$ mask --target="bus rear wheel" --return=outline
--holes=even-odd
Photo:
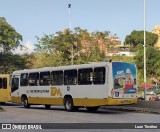
[[[72,98],[68,97],[66,99],[65,97],[64,104],[66,111],[70,111],[68,112],[74,111],[74,107]]]
[[[47,109],[50,109],[51,105],[45,105],[46,110]]]
[[[95,106],[97,107],[86,107],[86,108],[89,112],[93,112],[98,110],[99,108],[99,106]]]
[[[26,97],[22,97],[22,103],[25,109],[26,108],[30,108],[30,104],[28,102],[28,98]]]

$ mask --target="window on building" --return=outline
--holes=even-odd
[[[64,84],[67,85],[76,85],[77,83],[77,70],[65,70],[64,73]]]
[[[63,71],[55,71],[51,72],[51,75],[52,85],[63,85]]]
[[[81,85],[88,85],[92,84],[93,78],[93,69],[91,68],[88,68],[84,69],[79,69],[78,72],[78,84]]]
[[[105,67],[96,67],[98,68],[94,68],[94,72],[93,81],[94,84],[104,84],[105,82],[105,76],[106,70],[105,72]]]
[[[22,75],[21,73],[20,80],[20,85],[23,86],[28,86],[28,73],[23,73]]]
[[[45,86],[50,85],[50,72],[41,72],[40,75],[40,84],[41,86]]]
[[[29,76],[29,85],[32,86],[38,86],[39,84],[39,73],[30,73]]]

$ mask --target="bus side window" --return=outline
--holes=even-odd
[[[40,84],[41,86],[45,86],[50,85],[50,72],[41,72],[40,75]]]
[[[3,87],[3,82],[1,77],[0,79],[0,89],[4,88]]]
[[[64,85],[76,85],[77,83],[77,70],[65,70],[64,73]]]
[[[7,89],[7,78],[0,78],[0,89]]]
[[[29,86],[38,86],[39,84],[39,73],[30,73],[29,76]]]
[[[91,68],[87,68],[85,69],[79,69],[78,72],[78,84],[81,85],[91,85],[93,80],[93,69]]]
[[[52,71],[51,74],[52,85],[63,85],[63,71]]]
[[[23,73],[22,75],[21,73],[20,84],[22,86],[28,86],[28,73]]]
[[[6,89],[7,89],[7,78],[3,78],[3,88]]]
[[[96,67],[98,68],[94,68],[94,75],[93,80],[94,78],[93,83],[96,84],[104,84],[105,82],[105,67]]]
[[[1,90],[3,86],[3,82],[1,77],[0,79],[0,88]]]

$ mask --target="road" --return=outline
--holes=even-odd
[[[86,109],[80,109],[79,111],[75,112],[66,112],[63,106],[53,106],[48,110],[43,107],[45,106],[40,105],[36,106],[36,105],[31,106],[31,108],[27,109],[20,105],[9,103],[1,107],[6,108],[6,112],[0,112],[0,123],[160,123],[160,115],[156,114],[146,113],[128,112],[112,110],[105,110],[101,109],[96,112],[92,113],[88,113]],[[146,132],[146,130],[144,129],[140,130]],[[58,131],[60,130],[55,130]],[[133,130],[128,130],[131,131]]]

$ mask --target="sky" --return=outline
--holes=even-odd
[[[98,31],[110,31],[112,35],[116,34],[123,43],[125,39],[126,35],[128,35],[134,30],[144,30],[144,0],[0,0],[0,17],[5,17],[7,21],[11,26],[15,28],[17,32],[21,34],[23,37],[22,45],[28,46],[28,49],[31,50],[37,42],[36,36],[41,37],[45,34],[50,35],[69,27],[69,14],[68,3],[72,4],[71,5],[71,28],[79,27],[83,29],[87,29],[89,32]],[[160,0],[146,0],[146,31],[153,30],[155,25],[160,25],[160,15],[158,15],[160,11]]]

